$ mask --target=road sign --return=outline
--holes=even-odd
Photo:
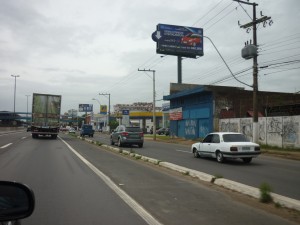
[[[179,56],[190,57],[194,58],[197,56],[203,56],[203,28],[198,28],[182,26],[162,24],[157,24],[157,30],[152,34],[152,38],[157,44],[156,52],[160,54],[173,55]]]
[[[79,112],[92,112],[93,110],[93,104],[79,104]]]

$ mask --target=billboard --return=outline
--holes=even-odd
[[[169,116],[170,120],[182,120],[183,118],[182,111],[182,107],[178,108],[172,109],[169,110]]]
[[[203,56],[203,28],[198,28],[182,26],[162,24],[158,24],[157,29],[152,35],[152,39],[157,43],[156,52],[160,54],[172,55],[196,58],[196,56]]]
[[[92,112],[93,110],[93,104],[79,104],[79,112]]]
[[[100,114],[106,115],[107,113],[107,105],[100,105]]]

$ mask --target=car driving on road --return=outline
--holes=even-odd
[[[216,158],[217,162],[221,163],[227,158],[238,158],[242,159],[246,163],[250,163],[254,157],[256,157],[261,153],[259,144],[254,143],[249,141],[246,136],[240,133],[228,132],[214,132],[216,133],[211,133],[206,136],[202,142],[198,142],[193,144],[191,148],[191,151],[196,158],[201,157],[209,157]]]
[[[110,138],[111,142],[111,145],[117,144],[120,147],[126,145],[130,145],[128,146],[134,145],[138,145],[139,148],[143,147],[144,139],[144,135],[141,128],[137,127],[128,127],[124,125],[121,125],[116,128],[116,129],[112,131]]]

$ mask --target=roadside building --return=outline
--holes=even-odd
[[[253,94],[252,90],[245,90],[244,88],[221,86],[186,84],[170,83],[170,94],[162,98],[166,101],[170,101],[169,120],[170,118],[170,130],[173,135],[189,139],[201,138],[210,132],[219,130],[219,120],[226,118],[244,118],[253,116]],[[258,96],[258,116],[285,115],[287,116],[300,115],[300,93],[289,93],[269,92],[259,91]]]

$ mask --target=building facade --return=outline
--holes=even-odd
[[[169,113],[170,123],[170,131],[172,135],[189,139],[203,138],[208,132],[219,131],[219,120],[229,118],[252,118],[253,114],[253,92],[242,88],[221,86],[183,84],[171,83],[170,88],[170,95],[162,97],[163,99],[170,102],[170,109]],[[260,91],[258,94],[258,113],[259,117],[266,115],[283,114],[286,116],[299,115],[300,98],[300,94],[272,92],[264,92]]]

